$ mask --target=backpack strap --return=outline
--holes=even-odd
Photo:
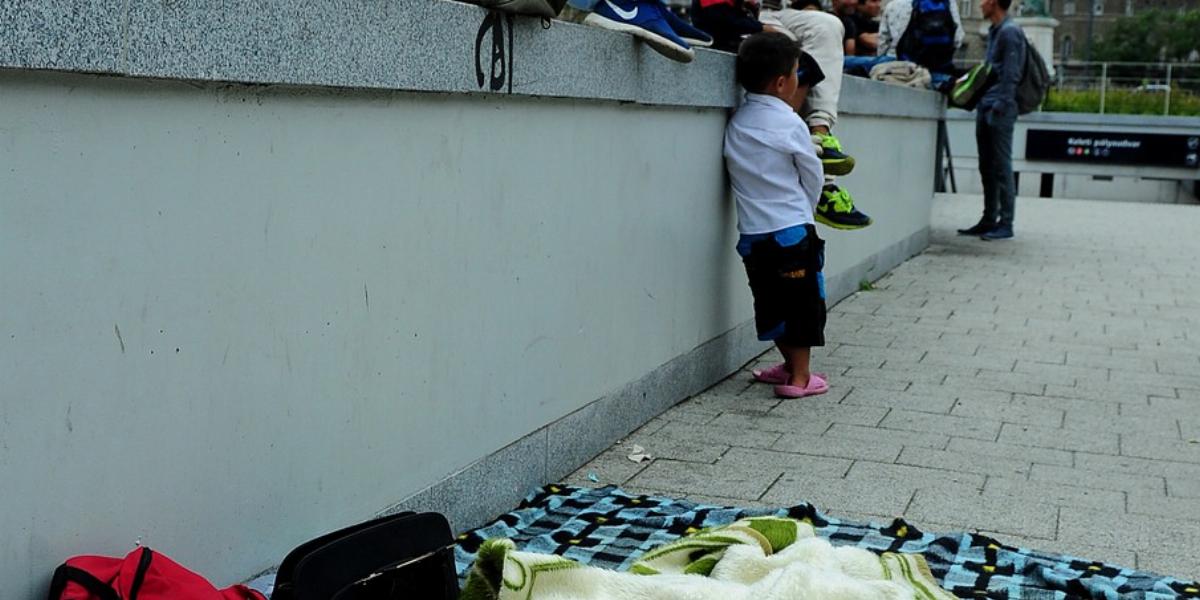
[[[152,551],[147,547],[143,547],[139,562],[134,574],[134,578],[131,586],[128,600],[136,600],[142,586],[144,582],[146,573],[149,569],[153,556]]]
[[[61,600],[63,594],[68,583],[76,583],[101,600],[121,600],[116,591],[87,571],[65,564],[56,569],[51,582],[49,594],[49,600]]]

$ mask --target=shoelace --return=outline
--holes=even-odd
[[[840,153],[842,149],[840,145],[840,140],[832,135],[821,135],[821,141],[820,145],[824,148],[836,151]]]
[[[829,203],[834,212],[843,213],[849,213],[854,211],[854,207],[851,199],[848,193],[843,189],[839,187],[828,196]]]

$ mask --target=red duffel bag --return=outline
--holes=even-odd
[[[96,556],[80,556],[69,559],[54,572],[49,595],[49,600],[266,600],[265,596],[240,584],[219,590],[201,576],[179,565],[164,555],[143,547],[130,552],[124,559]]]

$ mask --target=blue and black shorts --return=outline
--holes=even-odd
[[[818,237],[814,225],[806,224],[766,234],[743,234],[736,248],[743,259],[754,301],[755,320],[758,338],[763,341],[774,341],[792,347],[825,346],[824,329],[826,321],[826,309],[823,271],[824,259],[824,241]]]

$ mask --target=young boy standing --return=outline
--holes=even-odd
[[[825,393],[829,386],[822,376],[810,372],[811,346],[823,346],[826,311],[823,275],[823,241],[815,234],[814,210],[821,197],[824,178],[821,160],[817,157],[807,125],[794,111],[804,100],[809,88],[824,77],[814,60],[802,51],[785,34],[761,33],[749,37],[740,45],[736,64],[738,81],[748,92],[744,103],[731,118],[725,133],[724,154],[736,204],[740,237],[736,248],[744,263],[754,299],[756,328],[760,341],[774,340],[785,362],[754,374],[757,380],[774,384],[777,397],[796,398]]]

